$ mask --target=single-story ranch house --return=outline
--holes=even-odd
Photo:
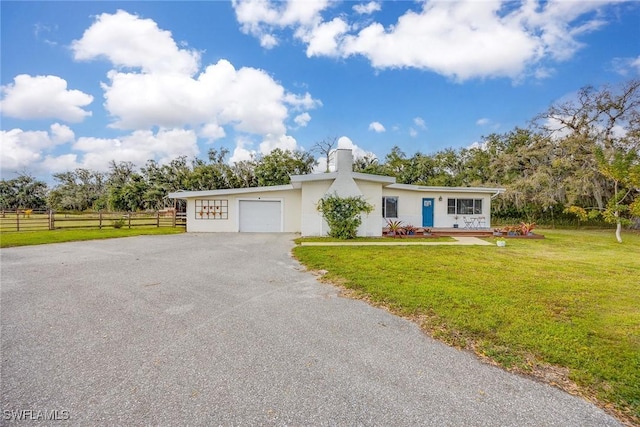
[[[287,185],[202,191],[182,191],[170,193],[169,197],[175,199],[185,199],[187,203],[187,232],[285,232],[300,233],[304,236],[322,236],[328,234],[328,226],[316,208],[318,201],[325,195],[336,194],[341,197],[361,196],[375,208],[370,214],[363,214],[362,223],[357,233],[362,236],[381,236],[387,220],[401,220],[403,224],[417,227],[440,228],[464,227],[490,228],[490,205],[493,197],[503,192],[504,188],[460,187],[433,187],[395,183],[394,177],[352,172],[353,157],[350,149],[337,149],[336,154],[336,172],[291,176],[291,183]]]

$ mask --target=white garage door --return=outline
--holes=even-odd
[[[249,200],[241,200],[239,206],[239,232],[282,232],[281,217],[281,201]]]

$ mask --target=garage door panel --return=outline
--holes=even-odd
[[[282,227],[281,221],[282,213],[282,205],[281,201],[253,200],[241,200],[239,204],[239,232],[282,232]]]

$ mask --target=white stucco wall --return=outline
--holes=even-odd
[[[301,206],[301,234],[304,236],[317,236],[326,235],[328,231],[328,227],[321,214],[317,210],[317,203],[325,194],[329,189],[332,183],[330,180],[324,180],[320,181],[312,181],[303,183],[302,187]]]
[[[268,192],[245,193],[234,195],[223,195],[200,197],[197,199],[222,200],[227,200],[228,206],[228,219],[201,219],[197,216],[196,209],[196,197],[187,199],[187,232],[239,232],[239,204],[240,200],[276,200],[282,202],[282,223],[284,232],[301,232],[301,192],[298,188],[293,190]]]
[[[457,222],[460,228],[464,227],[462,215],[458,215],[457,221],[454,214],[447,214],[447,202],[449,198],[479,199],[483,199],[482,206],[483,210],[482,214],[476,215],[468,215],[468,217],[485,217],[484,228],[491,228],[490,208],[491,204],[491,194],[486,193],[468,192],[450,192],[442,191],[438,192],[428,191],[418,191],[404,190],[389,188],[382,188],[382,196],[396,196],[399,198],[398,203],[398,219],[406,225],[409,224],[418,227],[422,227],[422,198],[434,198],[434,228],[452,228]],[[386,221],[383,217],[381,223],[384,228]],[[441,201],[438,199],[442,197]]]
[[[355,180],[366,202],[374,206],[374,210],[369,214],[364,214],[362,217],[362,223],[358,231],[358,235],[363,236],[381,236],[382,234],[381,220],[382,216],[382,208],[381,204],[383,191],[380,183],[359,180]]]

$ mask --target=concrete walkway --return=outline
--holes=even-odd
[[[378,242],[356,241],[332,242],[301,242],[301,246],[421,246],[444,245],[477,245],[492,246],[492,243],[486,241],[476,237],[468,237],[462,236],[460,237],[451,237],[457,241],[452,242],[442,241],[435,241],[431,242],[422,240],[423,241],[413,241],[410,239],[400,239],[394,240],[388,239]]]
[[[482,363],[472,354],[451,348],[426,336],[414,323],[360,301],[341,297],[339,288],[321,283],[290,256],[295,235],[238,233],[189,233],[167,236],[148,236],[1,249],[2,275],[0,320],[2,425],[125,426],[456,426],[621,426],[618,422],[590,403],[552,387]],[[60,421],[34,424],[29,418],[45,412],[56,415]],[[14,421],[22,414],[28,423]]]

